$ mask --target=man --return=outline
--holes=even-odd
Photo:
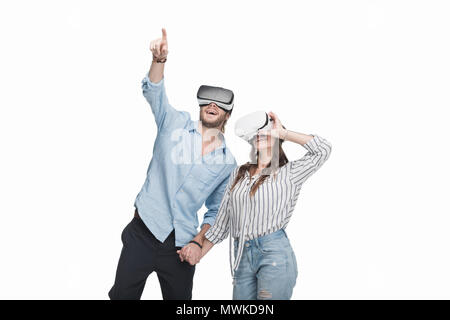
[[[146,180],[135,201],[135,216],[122,232],[123,246],[117,269],[115,282],[109,293],[110,299],[140,299],[148,276],[153,270],[157,273],[164,299],[177,299],[190,300],[192,296],[192,286],[196,263],[200,260],[202,243],[206,232],[214,222],[230,173],[236,166],[236,161],[226,145],[223,135],[225,125],[230,116],[233,106],[234,94],[229,90],[217,87],[201,86],[197,95],[200,106],[200,121],[192,121],[188,112],[175,110],[169,103],[165,92],[164,81],[164,67],[168,53],[168,46],[166,30],[162,28],[162,38],[150,42],[153,59],[149,73],[142,82],[143,93],[150,105],[156,121],[158,131],[153,150],[153,157],[148,168]],[[197,235],[198,222],[197,214],[204,202],[208,210],[204,216],[200,231]]]

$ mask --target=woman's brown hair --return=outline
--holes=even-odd
[[[276,142],[278,142],[278,166],[273,166],[276,168],[271,167],[272,161],[270,162],[269,166],[263,169],[261,175],[258,179],[253,185],[250,192],[250,196],[254,196],[258,188],[270,175],[275,169],[283,166],[287,164],[288,160],[282,147],[284,140],[280,139]],[[250,172],[248,173],[251,174],[251,170],[257,168],[257,162],[259,154],[253,143],[252,148],[250,155],[251,161],[248,162],[240,166],[233,184],[231,190],[244,178],[246,172]]]

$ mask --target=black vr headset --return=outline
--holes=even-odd
[[[219,107],[227,112],[231,112],[233,108],[234,104],[234,95],[232,91],[224,88],[205,85],[201,85],[197,93],[197,97],[200,107],[205,106],[213,102]]]

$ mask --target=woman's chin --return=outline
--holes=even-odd
[[[261,143],[256,147],[257,151],[261,152],[268,151],[268,149],[271,147],[265,142],[263,143]]]

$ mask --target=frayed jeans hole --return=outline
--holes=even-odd
[[[265,290],[260,290],[259,293],[258,297],[261,299],[270,299],[272,298],[272,294],[269,291]]]

